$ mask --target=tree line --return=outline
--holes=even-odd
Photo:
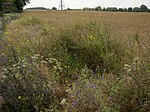
[[[148,7],[145,5],[141,5],[140,7],[136,7],[132,8],[133,7],[125,8],[120,8],[114,7],[110,7],[104,8],[106,7],[102,8],[99,6],[98,6],[94,8],[90,8],[86,7],[82,9],[85,11],[106,11],[119,12],[150,12],[150,8],[149,10]]]
[[[26,4],[30,2],[30,0],[0,0],[0,12],[3,13],[8,13],[15,12],[19,13],[23,12],[23,8]]]

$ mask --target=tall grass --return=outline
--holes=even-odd
[[[2,84],[3,88],[3,97],[7,105],[12,107],[8,110],[21,111],[34,111],[47,110],[57,112],[55,111],[80,112],[99,112],[103,111],[124,112],[132,111],[133,112],[145,112],[149,110],[150,93],[149,58],[149,48],[148,39],[149,32],[143,33],[136,31],[131,32],[118,30],[118,27],[107,21],[97,20],[99,19],[86,16],[77,19],[76,17],[73,18],[68,14],[68,19],[64,18],[63,21],[53,19],[68,13],[68,12],[58,13],[62,15],[55,14],[51,14],[55,17],[49,19],[46,17],[40,17],[38,12],[35,17],[34,13],[27,12],[24,16],[8,24],[6,31],[4,34],[8,43],[12,46],[11,51],[7,50],[5,54],[8,58],[10,62],[4,69],[3,80]],[[46,15],[49,13],[41,12]]]

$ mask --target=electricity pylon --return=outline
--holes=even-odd
[[[60,0],[59,8],[60,10],[64,10],[65,8],[64,0]]]

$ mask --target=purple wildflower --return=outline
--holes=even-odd
[[[113,98],[111,97],[113,96],[110,96],[110,100],[111,102]]]
[[[73,109],[75,107],[76,103],[73,99],[72,103]]]
[[[102,96],[102,100],[104,100],[104,96]]]
[[[92,88],[95,89],[96,87],[96,85],[92,85]]]

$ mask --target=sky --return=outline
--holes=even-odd
[[[64,0],[65,6],[65,8],[78,9],[86,7],[90,7],[93,8],[97,6],[106,7],[115,7],[119,8],[119,7],[123,8],[134,7],[141,7],[139,6],[143,4],[146,5],[149,9],[150,7],[150,0]],[[51,9],[53,7],[54,7],[58,8],[59,6],[60,0],[32,0],[30,1],[32,2],[23,8],[38,7],[43,7]]]

